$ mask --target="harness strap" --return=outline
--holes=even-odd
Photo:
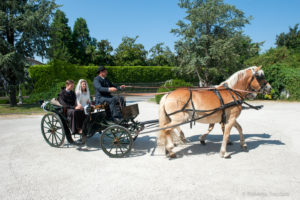
[[[190,98],[192,106],[192,112],[193,110],[192,116],[192,120],[190,124],[190,128],[192,128],[192,121],[194,121],[194,124],[195,126],[195,120],[194,120],[195,114],[195,108],[192,98],[192,91],[193,90],[189,89],[190,93]]]
[[[192,92],[190,89],[190,96],[188,100],[181,109],[176,111],[169,114],[165,114],[169,117],[171,115],[173,115],[180,112],[186,111],[186,109],[185,109],[189,102],[190,101],[192,100]],[[192,104],[193,106],[193,103]]]
[[[219,91],[215,88],[214,90],[213,88],[213,92],[215,93],[219,100],[221,105],[220,107],[222,110],[222,116],[221,123],[226,123],[226,116],[225,112],[224,103],[223,99]]]

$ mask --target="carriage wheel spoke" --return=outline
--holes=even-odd
[[[130,149],[126,147],[128,146],[123,146],[125,145],[121,143],[120,145],[127,150]]]
[[[57,134],[64,135],[60,132],[56,131]]]
[[[52,128],[44,126],[43,129],[44,132],[47,133],[45,132],[50,132],[50,129]]]
[[[47,116],[48,122],[47,123],[51,124],[51,120],[49,116],[50,115]],[[52,115],[51,114],[51,116],[52,116]],[[46,120],[45,121],[46,123]]]
[[[112,145],[109,151],[109,154],[111,152],[114,147],[114,145]]]
[[[57,146],[58,144],[56,134],[54,132],[54,136],[56,144]]]
[[[62,141],[60,137],[56,134],[55,133],[55,138],[59,139],[60,143]],[[57,140],[56,141],[57,143]]]
[[[50,138],[52,134],[50,132],[49,135],[47,138],[48,141],[50,141],[49,138]]]
[[[107,134],[105,136],[109,138],[113,139],[115,138]]]
[[[46,126],[47,124],[50,129],[52,126],[50,123],[45,120]]]
[[[56,130],[63,129],[61,128],[63,127],[54,125],[52,126],[56,128]]]
[[[119,145],[119,148],[123,155],[123,153],[124,153]]]
[[[53,140],[53,134],[51,134],[52,138],[51,136],[52,145],[54,143]]]
[[[54,126],[54,115],[50,115],[52,116],[52,121],[51,121]]]

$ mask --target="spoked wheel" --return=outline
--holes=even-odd
[[[108,156],[117,158],[119,157],[123,157],[128,153],[129,153],[132,147],[133,141],[130,132],[125,128],[121,126],[117,125],[112,125],[104,130],[101,135],[100,140],[100,142],[102,149]]]
[[[49,145],[53,147],[59,147],[64,143],[65,137],[65,130],[62,122],[60,118],[57,114],[53,113],[49,113],[43,116],[41,123],[41,130],[44,138]]]

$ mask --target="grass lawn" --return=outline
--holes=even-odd
[[[40,105],[36,104],[28,104],[18,105],[14,107],[10,107],[10,105],[8,104],[0,104],[0,115],[3,114],[28,114],[37,113],[41,113],[45,112],[41,109]]]

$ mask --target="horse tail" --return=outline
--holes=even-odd
[[[166,99],[168,95],[169,94],[165,94],[161,99],[160,101],[159,110],[159,125],[161,128],[167,124],[171,121],[167,114],[165,110],[165,105]]]
[[[161,98],[159,108],[159,127],[162,128],[166,126],[167,124],[171,122],[171,120],[167,114],[165,109],[165,105],[167,97],[167,94]],[[170,144],[171,140],[170,131],[164,130],[160,130],[158,134],[157,145],[163,147],[167,148],[167,145]]]

